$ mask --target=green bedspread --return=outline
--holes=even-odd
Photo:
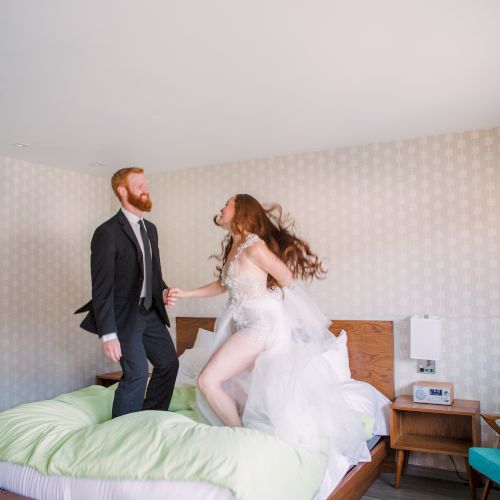
[[[324,455],[288,445],[279,439],[256,430],[241,428],[215,427],[193,420],[195,413],[190,410],[189,403],[193,396],[193,389],[176,389],[169,412],[145,411],[110,420],[114,390],[98,386],[91,386],[80,390],[59,396],[51,400],[25,404],[0,413],[0,460],[32,467],[44,474],[91,478],[116,479],[205,481],[229,489],[237,499],[311,499],[318,488],[324,473],[326,459]]]

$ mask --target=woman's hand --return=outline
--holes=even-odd
[[[168,294],[169,297],[177,299],[178,298],[183,298],[187,296],[187,294],[183,289],[176,287],[169,289]]]
[[[177,298],[182,297],[184,293],[181,289],[177,288],[168,288],[170,289],[165,289],[163,292],[163,301],[165,305],[169,308],[176,306]],[[183,292],[180,295],[179,292]]]

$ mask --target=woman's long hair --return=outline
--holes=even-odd
[[[291,271],[294,278],[300,278],[306,280],[315,278],[322,279],[326,273],[319,258],[311,250],[308,243],[294,235],[294,221],[287,216],[283,216],[282,206],[275,204],[266,210],[253,196],[246,194],[236,194],[235,199],[235,211],[231,226],[231,231],[236,234],[247,234],[252,233],[258,236],[265,242],[269,249],[283,261]],[[220,278],[233,244],[233,238],[229,232],[221,243],[221,254],[212,256],[218,259],[222,263],[216,267]],[[272,276],[268,274],[267,283],[267,288],[274,288],[279,285]],[[216,225],[220,226],[219,216],[215,216],[213,220]]]

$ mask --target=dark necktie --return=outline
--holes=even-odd
[[[149,310],[152,304],[152,263],[150,247],[150,241],[148,237],[147,232],[145,228],[143,220],[139,220],[140,231],[143,243],[144,253],[145,268],[144,273],[145,284],[146,284],[145,290],[144,307]]]

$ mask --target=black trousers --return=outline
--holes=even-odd
[[[112,418],[141,410],[168,410],[173,391],[179,365],[174,345],[167,329],[156,310],[152,308],[149,312],[140,309],[134,331],[130,337],[125,339],[120,339],[120,343],[122,355],[120,362],[123,374],[115,394],[112,411]],[[152,377],[148,384],[148,359],[153,365]]]

